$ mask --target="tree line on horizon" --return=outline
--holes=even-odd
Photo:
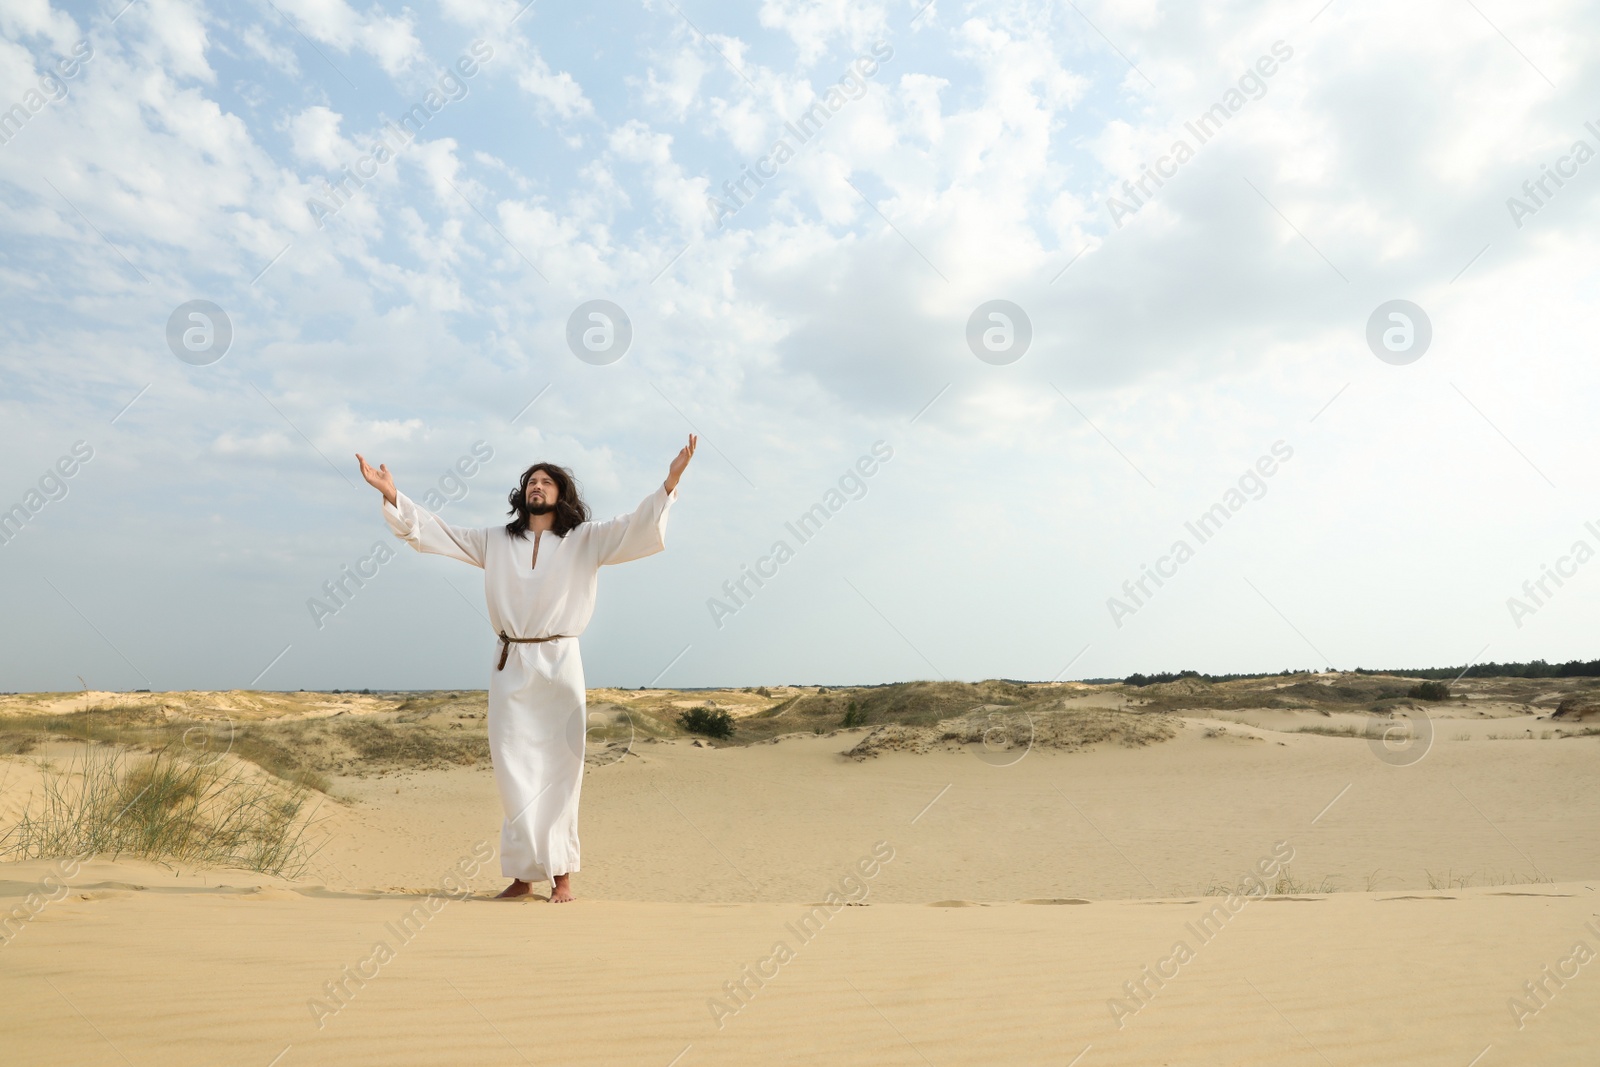
[[[1600,659],[1586,661],[1574,660],[1556,664],[1537,659],[1529,662],[1489,662],[1469,665],[1462,668],[1449,667],[1412,669],[1369,669],[1357,667],[1345,673],[1368,675],[1388,675],[1432,679],[1481,678],[1500,677],[1521,678],[1600,677]],[[1320,673],[1309,670],[1251,673],[1205,674],[1191,670],[1146,674],[1136,672],[1122,679],[1112,678],[1083,679],[1088,684],[1123,684],[1139,687],[1191,678],[1209,683]]]

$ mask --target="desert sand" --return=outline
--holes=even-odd
[[[1538,706],[1504,702],[1435,709],[1432,746],[1414,763],[1385,762],[1368,739],[1338,735],[1340,715],[1273,707],[1171,711],[1168,741],[995,748],[950,743],[856,759],[845,755],[883,726],[798,734],[764,743],[699,742],[642,731],[591,763],[582,794],[583,864],[573,905],[488,900],[504,883],[492,858],[500,814],[486,765],[413,766],[365,776],[334,774],[305,809],[318,850],[296,877],[98,856],[64,874],[58,860],[26,859],[0,864],[0,905],[14,916],[0,949],[0,1016],[8,1063],[341,1064],[992,1064],[1594,1064],[1600,988],[1600,814],[1595,737],[1556,733]],[[85,744],[59,737],[0,761],[0,812],[10,824],[40,786],[40,759],[65,765]]]

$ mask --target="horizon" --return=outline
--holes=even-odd
[[[793,688],[859,689],[942,682],[975,685],[993,681],[1016,685],[1052,685],[1061,684],[1145,686],[1192,675],[1211,682],[1244,681],[1309,674],[1314,676],[1350,674],[1424,678],[1430,673],[1456,670],[1452,666],[1398,669],[1361,668],[1218,674],[1190,671],[1156,672],[1152,675],[1136,672],[1120,678],[1026,679],[997,676],[973,680],[914,678],[884,682],[770,682],[740,685],[660,686],[591,686],[590,689],[649,690],[656,689],[683,692],[757,689],[770,686]],[[487,692],[470,686],[433,686],[400,688],[385,687],[294,689],[256,688],[224,691],[277,693],[303,692],[366,695],[451,691]],[[1538,678],[1600,678],[1600,660],[1573,660],[1558,664],[1536,659],[1525,663],[1489,664],[1484,666],[1524,667],[1543,665],[1555,668],[1570,666],[1595,666],[1594,672],[1556,675],[1468,674],[1474,665],[1466,665],[1455,679]],[[0,695],[40,695],[48,693],[101,692],[122,694],[209,691],[193,689],[67,690],[0,690]],[[1133,676],[1152,679],[1142,683],[1132,683]]]

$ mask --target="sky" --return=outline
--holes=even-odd
[[[1210,673],[1595,658],[1600,600],[1594,341],[1600,178],[1600,12],[1566,0],[1424,0],[1409,4],[801,2],[443,0],[413,3],[6,0],[0,11],[0,690],[483,688],[495,653],[478,570],[394,540],[353,455],[388,464],[401,490],[458,526],[504,524],[507,492],[535,460],[570,466],[597,518],[632,512],[692,432],[700,436],[658,555],[605,570],[582,652],[589,686],[697,686],[1106,677],[1186,668]]]

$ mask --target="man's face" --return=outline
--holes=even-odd
[[[525,500],[530,514],[544,514],[553,510],[558,498],[558,489],[553,478],[545,470],[537,470],[530,476],[525,489]]]

